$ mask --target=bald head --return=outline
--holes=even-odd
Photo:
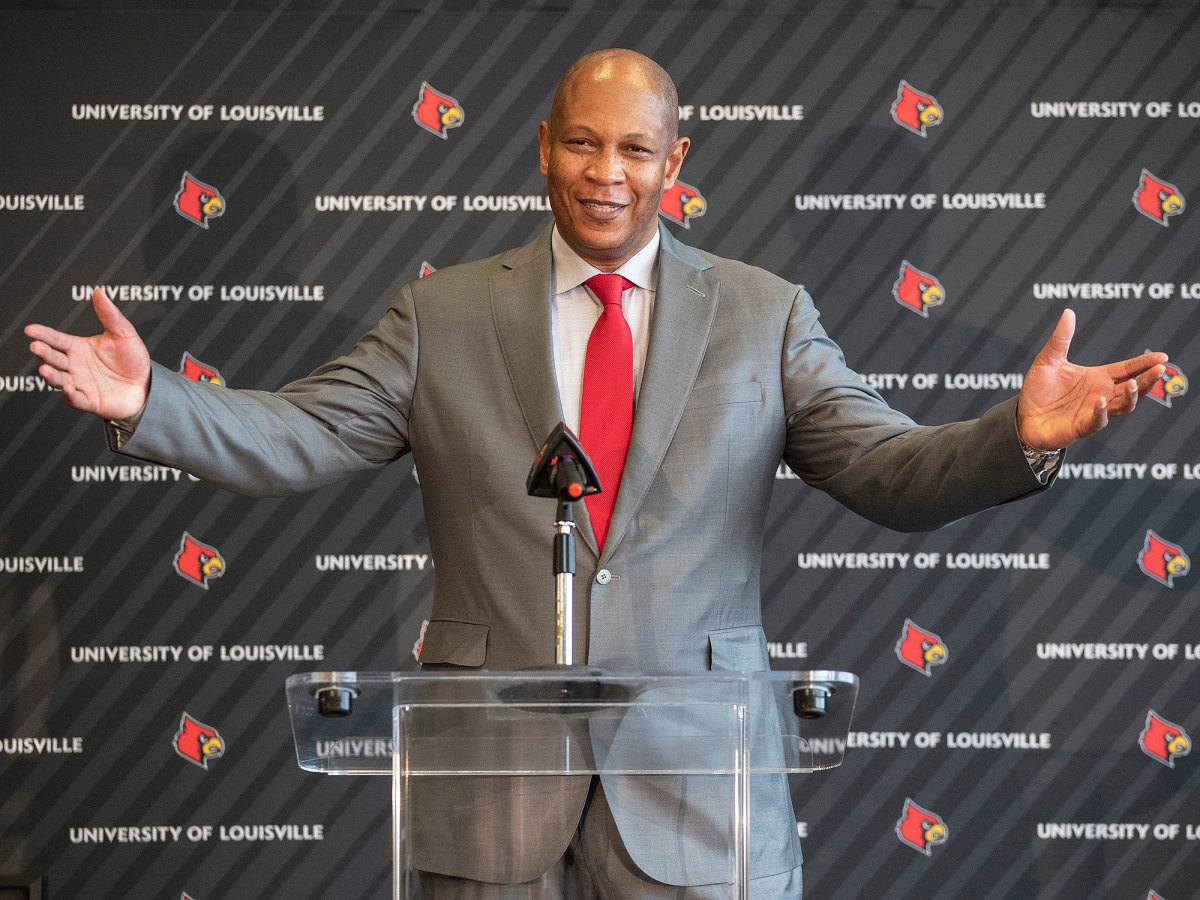
[[[616,91],[626,90],[632,86],[641,90],[650,90],[661,99],[661,119],[665,134],[672,143],[678,136],[678,95],[674,84],[668,73],[652,59],[634,51],[623,49],[605,49],[583,56],[571,65],[560,81],[555,94],[548,123],[552,132],[557,133],[562,125],[564,112],[576,87],[585,79],[610,85]]]
[[[547,179],[547,190],[558,233],[580,257],[601,271],[613,272],[653,239],[658,227],[658,216],[663,193],[674,184],[691,141],[678,135],[678,104],[676,90],[663,68],[642,55],[626,50],[605,50],[582,58],[565,74],[557,90],[549,120],[540,123],[538,131],[540,169]]]

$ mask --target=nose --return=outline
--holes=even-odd
[[[592,155],[585,174],[592,181],[601,184],[611,184],[618,183],[624,180],[624,171],[623,162],[615,148],[604,148]]]

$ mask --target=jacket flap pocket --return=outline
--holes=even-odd
[[[759,381],[724,384],[711,384],[694,388],[687,402],[686,409],[704,408],[728,404],[750,402],[761,403],[764,396],[763,386]]]
[[[489,626],[479,623],[442,619],[431,619],[426,630],[419,655],[419,660],[422,664],[437,663],[476,667],[482,666],[485,660]]]
[[[735,671],[765,671],[768,667],[768,650],[763,629],[759,626],[742,626],[711,632],[709,638],[711,657],[710,669],[714,670]]]

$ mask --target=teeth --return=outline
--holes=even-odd
[[[587,202],[584,204],[598,211],[605,212],[611,212],[620,209],[620,205],[604,204],[592,202]]]

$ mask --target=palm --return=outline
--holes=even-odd
[[[40,362],[39,372],[50,385],[63,391],[64,398],[69,405],[108,418],[120,419],[135,415],[145,403],[149,381],[149,355],[137,332],[100,290],[93,294],[94,308],[104,328],[102,334],[86,337],[67,334],[41,325],[27,326],[25,334],[34,339],[30,349]]]
[[[1042,449],[1062,448],[1105,427],[1110,417],[1124,415],[1132,411],[1139,396],[1149,391],[1161,376],[1166,356],[1160,353],[1147,353],[1131,359],[1102,366],[1089,367],[1073,364],[1066,358],[1075,325],[1074,313],[1066,310],[1050,339],[1034,361],[1023,383],[1018,409],[1018,426],[1021,437],[1031,446]]]

